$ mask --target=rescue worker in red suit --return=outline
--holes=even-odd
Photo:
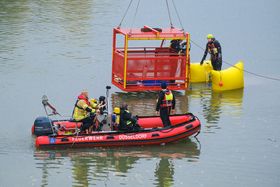
[[[97,108],[95,108],[94,103],[90,102],[88,96],[88,91],[85,90],[81,92],[81,93],[78,97],[76,102],[75,105],[72,116],[73,119],[78,122],[82,122],[80,129],[83,133],[83,131],[87,132],[89,128],[93,126],[94,119],[95,117],[95,113]]]
[[[166,82],[162,82],[161,85],[162,90],[159,93],[156,106],[156,110],[157,116],[159,112],[160,113],[160,117],[162,121],[164,127],[172,126],[169,118],[170,113],[174,114],[175,112],[175,105],[176,103],[175,98],[173,94],[167,87],[167,86]]]
[[[219,71],[221,70],[222,64],[222,52],[220,43],[215,38],[212,34],[208,34],[207,37],[208,43],[207,41],[206,47],[203,58],[202,59],[200,63],[200,65],[202,65],[208,53],[211,55],[211,63],[214,70]]]

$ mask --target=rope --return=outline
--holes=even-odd
[[[168,12],[169,19],[170,23],[170,27],[173,28],[174,28],[172,22],[171,17],[170,10],[168,2],[168,0],[166,0],[166,4]]]
[[[178,19],[181,27],[182,29],[183,32],[184,30],[184,28],[181,21],[179,14],[175,5],[174,0],[172,0],[172,3],[176,13]]]
[[[204,48],[202,47],[198,44],[192,40],[190,40],[193,44],[204,51]]]
[[[120,23],[119,24],[118,28],[120,28],[123,21],[126,16],[126,14],[127,14],[129,9],[131,5],[133,0],[130,0],[130,2],[127,8],[123,17],[122,18]]]
[[[76,135],[74,140],[71,146],[72,148],[76,142],[77,137],[78,139],[79,133],[80,132],[78,127],[77,126],[77,122],[76,125],[75,131]]]
[[[140,0],[138,0],[138,1],[135,13],[134,12],[134,16],[132,22],[132,26],[130,30],[130,32],[131,32],[135,22],[135,20],[138,10],[140,2]]]
[[[278,81],[280,81],[280,78],[272,77],[264,75],[259,74],[249,71],[245,69],[243,69],[243,71],[249,74],[259,77],[266,79]],[[222,62],[223,62],[228,65],[236,68],[237,69],[241,70],[241,69],[230,63],[223,60]],[[190,40],[193,44],[204,51],[204,48],[202,47],[198,44],[192,40]]]
[[[245,69],[243,69],[243,71],[249,74],[259,77],[272,80],[279,81],[280,81],[280,78],[272,77],[264,75],[259,74],[249,71]],[[224,63],[234,67],[240,70],[242,70],[240,68],[236,67],[237,66],[230,64],[232,63],[229,63],[223,60]]]

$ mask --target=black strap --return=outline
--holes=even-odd
[[[74,112],[76,107],[80,109],[83,109],[76,104],[80,101],[79,100],[78,98],[75,104],[74,107],[74,108],[72,112],[72,118],[74,114]]]

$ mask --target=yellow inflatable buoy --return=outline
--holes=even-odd
[[[244,65],[242,61],[240,61],[233,66],[227,69],[220,71],[211,70],[212,88],[215,91],[223,91],[230,90],[239,89],[244,87]]]
[[[190,81],[191,83],[208,82],[209,80],[209,75],[212,69],[213,69],[210,61],[204,61],[203,65],[200,65],[200,63],[191,63],[190,66]]]

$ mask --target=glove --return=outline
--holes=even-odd
[[[88,107],[85,109],[87,112],[92,112],[92,109]]]
[[[88,115],[92,118],[94,118],[96,114],[92,112]]]

